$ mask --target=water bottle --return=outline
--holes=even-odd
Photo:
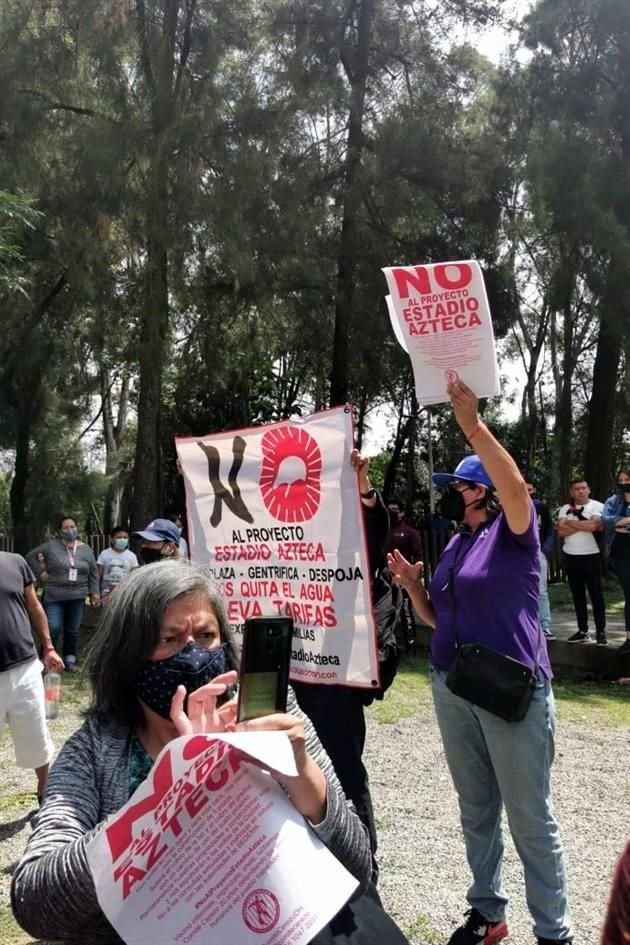
[[[48,720],[54,719],[58,717],[61,691],[61,677],[59,673],[55,672],[48,672],[44,679],[45,694],[46,716]]]

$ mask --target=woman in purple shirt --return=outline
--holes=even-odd
[[[461,380],[447,386],[457,423],[478,454],[465,456],[453,474],[434,474],[435,485],[444,491],[441,513],[463,525],[444,551],[427,592],[421,581],[422,563],[410,564],[397,550],[387,563],[398,582],[407,591],[418,614],[434,630],[431,645],[431,674],[434,703],[449,769],[457,792],[468,861],[474,879],[468,893],[468,919],[453,934],[448,945],[492,945],[507,936],[506,897],[501,881],[502,848],[501,815],[504,807],[512,836],[524,869],[527,900],[539,945],[572,942],[563,850],[550,796],[550,769],[554,754],[555,707],[550,682],[552,675],[544,638],[538,628],[539,544],[536,512],[516,463],[479,418],[477,397]],[[445,681],[460,644],[477,643],[520,661],[536,674],[537,684],[524,720],[511,723],[451,692]],[[493,510],[495,490],[502,510]]]

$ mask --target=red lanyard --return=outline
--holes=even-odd
[[[70,565],[71,568],[75,568],[75,558],[74,556],[76,552],[78,541],[75,540],[71,553],[69,546],[65,545],[68,556]]]

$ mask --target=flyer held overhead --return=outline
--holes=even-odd
[[[468,260],[427,265],[383,268],[390,294],[386,298],[389,314],[398,341],[409,354],[413,367],[417,401],[422,406],[448,401],[447,384],[460,378],[481,397],[497,395],[500,391],[499,376],[492,322],[482,273],[478,261]]]

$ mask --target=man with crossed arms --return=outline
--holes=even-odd
[[[602,556],[595,534],[604,530],[601,519],[604,504],[590,498],[590,487],[583,478],[576,478],[571,482],[570,491],[571,502],[564,505],[559,511],[558,534],[563,540],[564,561],[577,619],[578,631],[568,638],[569,643],[587,642],[589,638],[586,593],[587,588],[590,597],[595,625],[597,645],[607,646],[605,605],[602,586]]]

